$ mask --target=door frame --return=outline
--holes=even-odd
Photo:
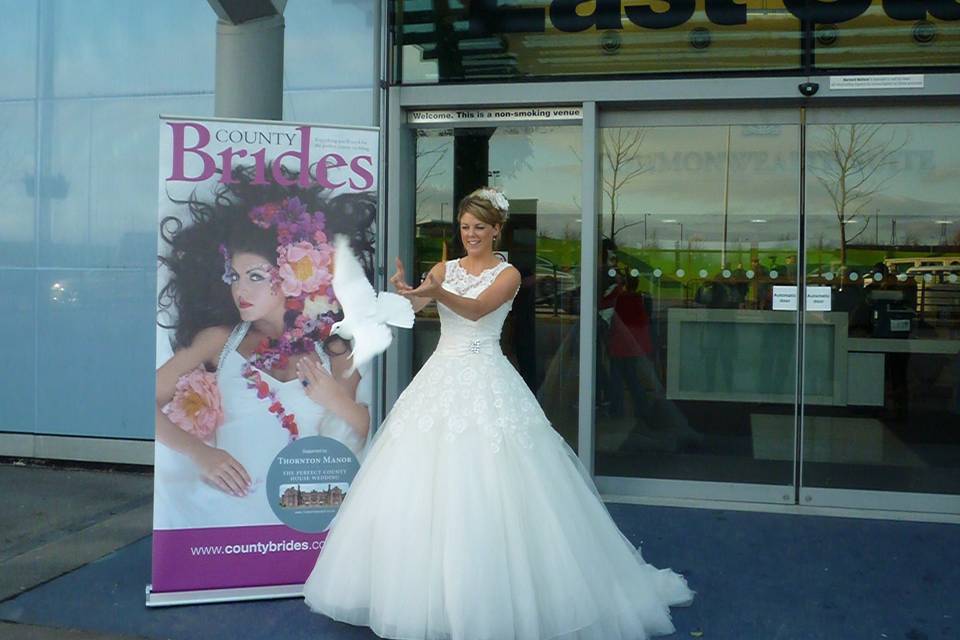
[[[798,504],[802,506],[852,508],[867,510],[885,510],[960,515],[960,494],[944,494],[838,488],[808,487],[803,483],[804,471],[802,451],[804,443],[802,435],[806,412],[800,411],[800,436],[797,444],[799,452]],[[804,117],[804,127],[825,124],[915,124],[960,123],[960,100],[934,106],[915,104],[881,104],[874,106],[851,104],[832,105],[828,104],[807,108]],[[805,250],[800,261],[802,273],[807,274],[807,256]],[[800,300],[806,299],[803,293],[806,286],[806,277],[800,284]],[[806,214],[805,220],[804,239],[806,234]],[[805,312],[804,327],[807,320]]]
[[[461,107],[567,105],[583,107],[582,146],[584,157],[595,160],[582,166],[581,265],[596,264],[598,239],[594,222],[599,210],[599,142],[601,118],[628,117],[629,110],[671,110],[671,117],[678,117],[677,107],[689,111],[722,110],[760,112],[766,109],[814,110],[823,108],[848,109],[879,101],[907,106],[902,112],[937,111],[930,103],[960,105],[960,73],[925,74],[923,87],[915,89],[837,90],[829,88],[829,76],[746,78],[667,79],[445,85],[393,86],[388,90],[386,145],[386,247],[379,267],[383,275],[393,269],[390,257],[398,255],[407,263],[412,259],[415,195],[413,191],[415,140],[405,115],[412,109]],[[836,489],[803,489],[801,485],[764,485],[633,478],[599,477],[594,476],[595,400],[594,380],[596,327],[595,314],[581,314],[579,457],[604,494],[637,498],[689,499],[708,506],[715,501],[858,508],[960,514],[960,496],[853,491]],[[384,415],[410,379],[412,340],[402,333],[385,355],[383,394],[380,403]],[[581,310],[596,308],[596,283],[589,278],[582,282]],[[805,81],[818,82],[821,90],[813,97],[801,97],[797,86]],[[802,419],[798,421],[797,441],[802,440]],[[502,122],[490,126],[529,123]]]
[[[798,502],[798,458],[793,457],[790,483],[732,483],[728,482],[610,476],[595,476],[595,482],[602,493],[621,496],[640,496],[673,499],[760,503],[780,505],[792,505]],[[622,127],[693,126],[782,125],[800,127],[800,109],[794,106],[771,104],[759,107],[745,105],[738,108],[730,104],[707,109],[702,104],[686,102],[677,108],[664,108],[660,105],[650,105],[637,109],[624,109],[617,103],[599,113],[597,138],[602,128]],[[793,443],[797,442],[800,436],[798,419],[800,391],[796,388],[793,395]],[[796,312],[792,323],[794,327],[794,353],[800,354],[800,314]],[[802,253],[802,210],[797,209],[796,230],[798,258]],[[797,201],[801,207],[802,182],[797,176]],[[595,433],[596,425],[592,415],[589,424],[591,433]],[[597,207],[594,216],[602,216],[602,207]],[[801,150],[801,134],[798,134],[797,151]],[[589,320],[582,314],[581,321],[586,324]],[[591,371],[591,380],[595,380],[595,372]],[[595,324],[595,318],[589,318],[590,323]]]

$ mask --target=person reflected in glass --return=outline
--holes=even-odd
[[[611,411],[614,416],[624,415],[624,392],[631,398],[634,419],[641,420],[650,413],[651,406],[650,387],[642,383],[640,369],[642,365],[646,379],[654,370],[650,360],[653,355],[653,349],[650,330],[650,320],[644,298],[638,290],[639,278],[618,273],[614,285],[599,302],[599,309],[612,309],[606,343],[606,349],[609,360],[611,374],[608,387],[611,403]]]
[[[734,364],[738,351],[737,325],[731,321],[717,321],[708,315],[708,321],[701,325],[700,342],[700,351],[703,355],[704,365],[703,392],[710,394],[720,392],[730,392],[733,388]],[[743,306],[748,286],[745,273],[741,266],[738,270],[742,275],[742,281],[724,277],[722,273],[717,274],[712,280],[704,282],[696,292],[695,301],[708,309],[737,309]]]
[[[876,262],[863,279],[863,308],[851,316],[857,318],[857,330],[874,338],[891,339],[910,339],[916,319],[917,282],[912,276],[902,280],[891,274],[886,262]],[[909,352],[884,352],[885,403],[893,420],[903,422],[908,418],[910,391],[909,371],[912,357]]]
[[[600,416],[611,417],[617,414],[614,405],[616,401],[611,390],[612,371],[608,351],[603,346],[609,344],[615,294],[619,286],[619,281],[622,277],[617,253],[618,249],[616,244],[608,238],[602,238],[597,280],[599,294],[597,323],[596,328],[597,334],[596,338],[598,346],[596,364],[597,400]]]

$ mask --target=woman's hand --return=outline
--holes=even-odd
[[[419,287],[405,291],[400,291],[401,295],[410,298],[420,297],[422,298],[435,299],[440,291],[443,280],[434,275],[432,270],[424,280]]]
[[[196,449],[192,457],[205,480],[226,493],[239,497],[246,496],[252,482],[244,466],[225,450],[210,446],[204,445]]]
[[[397,292],[402,294],[412,290],[413,288],[405,281],[405,270],[399,257],[397,257],[395,261],[396,267],[396,271],[394,275],[389,278],[389,282],[393,285]]]
[[[328,407],[338,396],[343,394],[343,390],[331,374],[324,369],[318,357],[313,353],[299,359],[296,364],[297,374],[307,396],[321,406]]]

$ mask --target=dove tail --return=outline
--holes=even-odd
[[[378,295],[377,302],[377,314],[380,321],[393,326],[405,328],[412,328],[414,324],[414,312],[410,301],[406,298],[400,295],[389,292],[382,292]]]

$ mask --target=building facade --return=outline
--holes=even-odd
[[[331,0],[285,3],[284,119],[381,126],[386,171],[380,252],[384,280],[396,254],[417,274],[444,255],[459,256],[455,216],[457,200],[483,183],[502,188],[513,204],[501,249],[524,276],[503,344],[546,412],[606,494],[648,499],[738,502],[784,509],[846,508],[950,518],[960,513],[960,10],[955,2],[690,0],[642,4],[621,2],[401,0],[381,3]],[[158,113],[212,115],[214,15],[204,3],[177,2],[135,11],[122,2],[76,3],[36,0],[9,12],[23,23],[4,22],[6,58],[34,51],[1,86],[4,117],[10,168],[0,180],[4,200],[0,286],[15,308],[5,315],[17,369],[0,392],[1,454],[133,460],[150,448],[153,376],[155,117]],[[438,321],[427,312],[383,359],[381,416],[422,362],[437,339]]]
[[[788,507],[842,507],[957,514],[960,510],[960,437],[957,432],[960,392],[960,180],[960,73],[960,7],[955,3],[749,1],[635,3],[607,2],[433,2],[410,0],[394,3],[389,116],[389,246],[398,246],[421,273],[440,256],[444,237],[456,256],[456,230],[448,226],[459,198],[480,184],[492,183],[516,202],[503,248],[524,276],[505,346],[557,429],[576,450],[604,493],[645,498],[736,501]],[[432,346],[437,330],[424,318],[395,364],[400,386]]]

